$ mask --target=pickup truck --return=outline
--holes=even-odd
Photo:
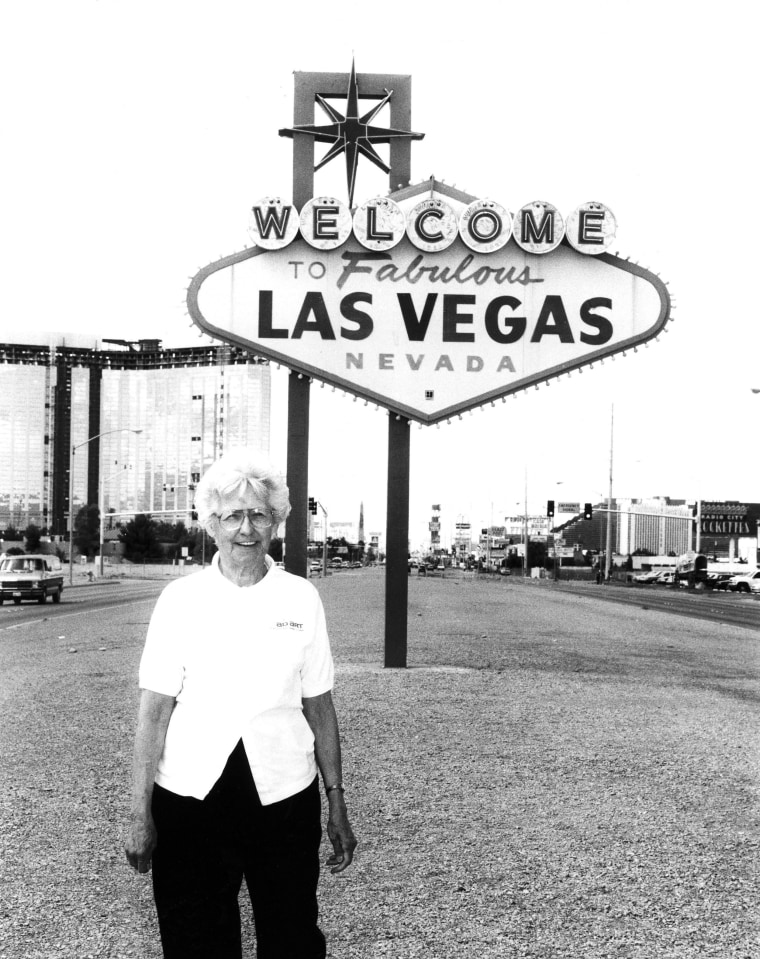
[[[63,573],[60,560],[55,556],[39,554],[4,556],[0,561],[0,605],[7,599],[12,599],[15,604],[20,604],[24,600],[36,600],[43,605],[50,595],[54,603],[59,603],[63,589]]]

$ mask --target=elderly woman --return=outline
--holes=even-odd
[[[328,832],[334,851],[328,862],[334,874],[350,866],[356,844],[344,804],[338,726],[331,696],[333,665],[320,596],[309,582],[276,567],[267,553],[273,532],[289,513],[288,490],[281,476],[255,454],[242,450],[229,453],[209,467],[197,488],[196,503],[199,519],[219,547],[209,568],[171,583],[161,594],[150,621],[139,673],[141,696],[135,745],[131,821],[126,848],[128,862],[140,873],[153,868],[153,885],[164,956],[179,959],[238,959],[242,955],[238,897],[244,876],[254,914],[258,959],[324,959],[326,942],[316,922],[321,820],[317,765],[322,775],[329,805]]]

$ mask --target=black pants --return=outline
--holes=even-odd
[[[152,809],[159,839],[153,857],[153,886],[165,959],[242,959],[238,895],[245,876],[254,916],[258,959],[325,959],[325,940],[317,925],[317,889],[321,832],[320,795],[316,778],[307,789],[283,801],[262,807],[241,740],[230,756],[222,776],[204,800],[180,796],[155,786]]]

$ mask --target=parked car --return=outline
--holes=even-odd
[[[343,561],[339,558],[336,557],[331,560],[329,564],[330,568],[336,569],[340,569],[343,565]]]
[[[733,578],[731,573],[709,573],[705,582],[706,588],[723,591],[727,590],[729,581]]]
[[[43,554],[24,554],[4,557],[0,562],[0,605],[7,599],[12,599],[15,604],[19,604],[24,600],[36,600],[43,605],[49,595],[55,603],[59,603],[63,589],[63,574],[61,562],[57,557]]]
[[[667,570],[659,573],[657,577],[653,582],[662,585],[671,585],[674,583],[675,575],[674,571]]]
[[[312,561],[310,564],[310,572],[320,572],[322,568],[322,563],[318,561]]]
[[[731,591],[750,593],[751,592],[756,592],[760,593],[760,567],[746,574],[732,576],[728,581],[727,585],[727,589]]]
[[[361,569],[363,564],[359,561],[355,561],[351,564],[351,568],[357,569]]]
[[[650,571],[639,574],[633,576],[633,581],[637,583],[647,584],[657,582],[662,572],[663,571]]]

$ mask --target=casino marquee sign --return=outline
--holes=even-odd
[[[632,348],[659,335],[669,318],[670,300],[664,283],[646,269],[606,252],[616,233],[614,216],[602,203],[586,203],[565,217],[550,203],[527,203],[513,216],[498,202],[473,197],[433,180],[364,202],[352,210],[333,197],[315,197],[299,210],[271,196],[252,206],[250,231],[256,245],[208,265],[195,276],[188,291],[188,307],[193,320],[204,332],[379,405],[407,419],[432,424]]]

